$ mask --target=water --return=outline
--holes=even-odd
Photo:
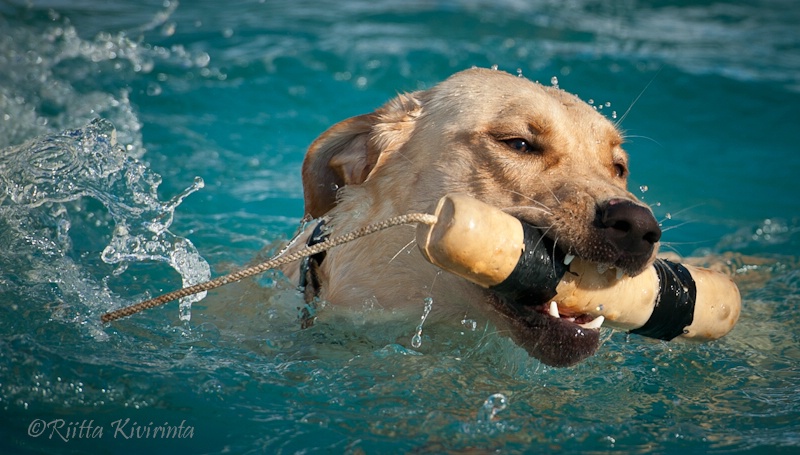
[[[420,322],[417,327],[416,332],[411,339],[411,343],[412,347],[416,348],[420,348],[422,343],[423,326],[425,321],[429,315],[432,308],[433,302],[432,298],[429,297],[424,299],[424,309],[421,318]]]
[[[198,453],[385,453],[466,451],[620,453],[800,452],[800,318],[797,311],[800,277],[798,122],[800,118],[800,10],[791,1],[657,4],[535,1],[407,2],[202,1],[32,2],[0,2],[0,246],[0,443],[3,453],[167,452]],[[422,320],[400,328],[370,325],[380,305],[369,306],[355,326],[296,330],[298,298],[274,272],[212,292],[203,300],[174,303],[106,326],[99,323],[99,314],[264,259],[298,226],[303,209],[299,168],[306,146],[333,122],[374,109],[398,92],[427,88],[456,71],[475,65],[502,69],[576,93],[625,129],[632,160],[630,186],[663,220],[665,247],[685,255],[716,257],[728,253],[744,296],[743,316],[735,330],[723,340],[705,345],[669,344],[608,332],[598,354],[574,369],[545,368],[481,321],[455,322],[449,331],[428,323],[418,348],[410,344]],[[399,332],[397,342],[375,343],[364,331]],[[183,437],[147,438],[163,428],[179,428]]]

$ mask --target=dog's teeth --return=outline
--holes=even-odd
[[[581,328],[582,327],[586,329],[599,329],[602,325],[604,321],[604,316],[598,316],[598,317],[589,322],[585,324],[581,324]]]
[[[560,318],[557,305],[555,301],[551,301],[549,308],[549,313],[552,317],[559,318]]]
[[[575,258],[575,255],[570,254],[566,254],[564,259],[563,264],[568,266]]]
[[[624,275],[624,271],[621,268],[617,268],[616,273],[616,281],[621,280]]]

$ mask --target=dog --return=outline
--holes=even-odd
[[[295,243],[314,243],[324,235],[338,235],[399,214],[428,211],[444,194],[463,193],[498,208],[540,229],[552,246],[553,255],[564,261],[576,257],[635,276],[654,261],[662,231],[651,210],[626,189],[629,169],[621,131],[594,108],[568,92],[493,69],[474,68],[457,73],[428,90],[398,95],[373,112],[347,119],[329,128],[310,145],[301,168],[306,218],[326,220],[324,226],[316,225],[316,235],[307,230]],[[325,302],[324,310],[305,312],[304,326],[342,314],[362,312],[367,305],[380,308],[384,320],[399,320],[412,330],[418,322],[423,300],[433,302],[427,321],[488,320],[544,364],[569,367],[593,354],[599,345],[599,329],[581,315],[560,315],[548,310],[547,301],[512,301],[429,264],[414,246],[415,227],[409,226],[386,230],[334,248],[323,254],[308,259],[300,270],[289,270],[286,274],[302,284],[308,303]]]

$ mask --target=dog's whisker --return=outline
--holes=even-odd
[[[544,229],[541,236],[532,250],[536,250],[539,246],[545,237],[547,233],[551,230],[553,226],[552,225]],[[543,229],[541,228],[540,228],[538,229]]]
[[[552,265],[553,275],[557,277],[557,273],[555,268],[556,264],[556,260],[555,253],[557,246],[557,244],[559,239],[557,236],[554,240],[553,248],[552,261]]]
[[[496,335],[504,336],[502,335],[506,334],[511,335],[513,332],[507,329],[506,330],[502,330],[495,328],[490,329],[488,322],[484,327],[484,330],[480,338],[476,342],[473,348],[468,351],[465,357],[477,353],[482,344],[491,336]]]
[[[625,139],[632,139],[636,138],[645,139],[650,141],[663,148],[662,144],[656,140],[650,137],[641,135],[624,135]]]
[[[666,249],[673,252],[679,256],[681,256],[680,252],[674,247],[672,242],[668,242],[670,243],[661,243],[661,249]]]
[[[614,123],[614,127],[619,127],[631,111],[635,105],[647,90],[650,86],[660,74],[664,66],[661,66],[653,77],[640,92],[620,118]]]
[[[536,173],[537,176],[541,182],[547,189],[553,197],[558,205],[561,205],[561,201],[549,185],[542,179],[541,174]]]
[[[696,246],[709,243],[715,241],[712,239],[707,240],[702,240],[687,242],[665,242],[661,245],[664,247],[670,248],[677,253],[674,247],[678,245],[682,246],[685,245]]]
[[[392,263],[400,254],[407,250],[413,245],[416,243],[416,238],[413,238],[413,239],[400,249],[395,255],[391,257],[388,263]]]
[[[513,194],[517,195],[534,203],[540,206],[545,210],[550,210],[550,208],[545,204],[529,196],[519,192],[512,190],[506,190]]]
[[[413,164],[413,160],[412,159],[407,157],[404,153],[398,151],[397,154],[404,159],[410,163]]]
[[[430,286],[429,291],[429,292],[432,296],[434,286],[436,282],[438,277],[442,274],[442,270],[437,270],[436,274],[435,274]]]
[[[510,206],[508,207],[499,208],[503,211],[509,213],[518,211],[524,209],[538,211],[552,216],[553,212],[546,208],[533,206]]]
[[[659,222],[663,222],[667,220],[672,218],[673,216],[682,214],[683,213],[705,205],[707,205],[704,203],[699,203],[682,209],[675,212],[671,212],[666,215],[665,219],[664,219]]]
[[[666,227],[661,229],[662,233],[665,232],[678,228],[682,227],[688,224],[693,224],[693,221],[686,221],[672,226]]]

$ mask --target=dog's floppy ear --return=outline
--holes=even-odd
[[[373,172],[389,155],[406,141],[413,127],[414,119],[419,115],[420,105],[415,93],[398,96],[374,112],[350,118],[334,125],[317,138],[308,149],[302,168],[305,209],[306,214],[316,218],[325,214],[336,205],[336,195],[339,189],[348,185],[359,185],[366,181]]]

